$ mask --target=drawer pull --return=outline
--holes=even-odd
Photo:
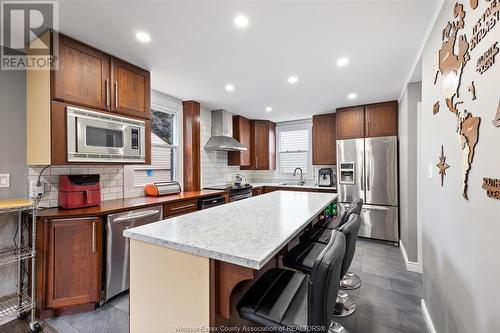
[[[193,204],[182,205],[184,206],[175,207],[171,208],[171,211],[176,211],[185,209],[195,207],[198,205],[191,203]]]

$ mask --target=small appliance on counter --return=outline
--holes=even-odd
[[[97,173],[92,175],[59,175],[59,191],[58,202],[59,206],[65,209],[71,209],[95,206],[99,206],[101,202],[101,196],[100,177]]]
[[[318,174],[318,186],[323,187],[330,187],[334,186],[333,175],[333,169],[331,168],[320,168]]]
[[[146,196],[156,196],[154,197],[160,196],[180,193],[181,191],[181,187],[179,183],[175,181],[169,181],[165,182],[157,182],[150,184],[145,185],[144,191]]]

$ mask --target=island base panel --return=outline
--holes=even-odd
[[[210,262],[208,258],[201,257],[131,239],[130,246],[130,333],[157,332],[173,333],[195,329],[210,327]]]

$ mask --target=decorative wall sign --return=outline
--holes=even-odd
[[[476,67],[476,71],[482,74],[490,68],[495,62],[495,57],[499,52],[499,50],[497,46],[498,42],[495,42],[491,47],[487,49],[485,53],[479,57]]]
[[[447,170],[450,166],[446,163],[446,157],[444,154],[444,148],[442,144],[441,149],[441,155],[439,158],[439,163],[435,165],[437,166],[439,170],[439,174],[441,175],[441,185],[443,188],[444,182],[444,178],[446,174],[446,168]]]
[[[483,183],[482,187],[486,190],[487,196],[494,199],[500,199],[500,179],[487,178],[483,178]]]
[[[471,50],[473,50],[484,38],[497,24],[500,18],[500,5],[499,7],[500,1],[494,0],[495,1],[490,1],[488,6],[484,12],[479,18],[479,19],[475,24],[473,28],[473,36],[471,40]]]
[[[465,23],[464,19],[466,14],[462,4],[456,3],[453,9],[453,13],[454,20],[448,22],[441,34],[442,45],[436,54],[434,67],[435,73],[434,72],[435,85],[440,74],[442,77],[441,83],[447,109],[456,115],[457,123],[456,129],[461,143],[463,167],[462,168],[462,193],[464,198],[468,199],[467,193],[468,185],[468,178],[475,152],[476,145],[479,139],[479,134],[480,118],[473,115],[462,107],[463,101],[460,94],[462,75],[465,67],[468,63],[470,59],[469,53],[471,48],[464,30]],[[475,46],[492,27],[489,23],[496,24],[496,18],[491,18],[499,13],[491,13],[487,11],[476,24],[474,32]],[[438,165],[442,179],[442,185],[444,179],[445,171],[449,166],[442,160]],[[496,8],[498,0],[494,0],[488,7]],[[475,98],[475,89],[472,87],[473,98]],[[476,5],[475,2],[470,5]],[[488,20],[484,19],[488,16]]]
[[[478,4],[478,0],[470,0],[470,5],[473,10],[475,10],[477,8]]]
[[[476,95],[474,82],[473,80],[469,86],[468,85],[468,90],[471,94],[472,96],[472,100],[476,100]]]
[[[493,121],[493,125],[496,127],[500,127],[500,100],[497,108],[497,111],[495,117]]]
[[[433,106],[433,114],[436,115],[440,110],[440,108],[439,101],[437,101]]]

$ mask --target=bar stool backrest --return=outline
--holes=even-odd
[[[309,277],[308,296],[308,325],[313,326],[324,326],[326,330],[328,329],[336,302],[341,274],[342,263],[344,258],[346,246],[345,236],[342,232],[333,230],[331,239],[325,248],[314,262],[312,271]]]

